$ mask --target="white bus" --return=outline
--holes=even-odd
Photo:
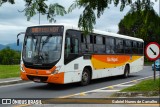
[[[130,73],[134,73],[139,71],[143,69],[144,60],[143,47],[144,41],[141,39],[122,35],[103,31],[96,30],[92,33],[86,36],[84,36],[82,31],[77,27],[71,25],[61,24],[62,25],[58,24],[54,25],[44,25],[34,26],[28,27],[25,33],[21,58],[21,76],[22,80],[31,80],[37,82],[53,83],[60,84],[64,84],[76,82],[80,82],[82,86],[89,84],[92,79],[102,78],[107,77],[119,75],[123,75],[124,77],[128,77]],[[17,43],[20,41],[17,39]]]

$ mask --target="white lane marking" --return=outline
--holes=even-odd
[[[101,90],[106,89],[110,86],[106,87],[105,87],[92,90],[78,93],[64,96],[57,97],[60,98],[67,98],[80,95],[82,93],[86,94],[92,92],[96,90]],[[133,83],[133,80],[126,82],[114,85],[111,86],[115,87],[114,86],[122,85],[130,83]],[[145,78],[136,79],[136,81],[137,81],[149,78],[153,77],[153,74],[152,76],[144,77]],[[155,75],[158,76],[159,76],[159,74]]]
[[[114,85],[117,87],[129,87],[134,85],[136,84],[132,84],[128,85]]]
[[[90,91],[93,92],[117,92],[121,90],[92,90],[94,91]]]
[[[13,80],[0,82],[0,85],[2,83],[13,82],[20,81],[22,79],[15,79],[17,80]]]
[[[28,82],[26,83],[19,83],[11,85],[8,85],[0,86],[0,88],[2,88],[14,86],[23,85],[33,83],[35,82]]]
[[[118,85],[122,85],[126,84],[133,83],[135,80],[131,80],[131,81],[126,82],[114,85],[112,85],[113,87]],[[135,81],[143,80],[154,76],[152,75],[153,76],[143,77],[145,78],[135,79],[137,80]],[[101,89],[104,90],[102,89],[107,89],[109,87],[102,87],[104,88],[99,88]],[[159,76],[159,74],[155,75],[158,76]]]

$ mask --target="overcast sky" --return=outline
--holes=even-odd
[[[24,0],[15,0],[16,4],[12,5],[8,3],[4,4],[0,7],[0,44],[6,45],[7,44],[16,42],[16,35],[20,32],[24,32],[28,26],[37,25],[39,24],[38,15],[37,15],[34,17],[29,21],[27,21],[27,19],[24,15],[24,13],[21,13],[17,11],[19,10],[23,10],[25,5]],[[103,15],[102,15],[99,20],[98,18],[95,27],[96,29],[108,31],[117,33],[116,32],[118,31],[118,24],[120,21],[124,16],[129,11],[130,7],[126,7],[123,12],[121,12],[119,11],[119,7],[114,7],[114,5],[111,5],[110,8],[105,10]],[[56,23],[65,23],[77,25],[80,13],[81,14],[83,10],[84,9],[77,9],[73,11],[73,12],[62,17],[56,17],[57,21]],[[74,0],[48,0],[48,3],[53,3],[57,2],[62,5],[67,9],[72,4]],[[50,24],[47,19],[46,16],[41,16],[41,24]],[[159,13],[158,8],[159,10],[159,4],[157,1],[154,5],[154,8],[157,13]]]

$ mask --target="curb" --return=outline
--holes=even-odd
[[[8,85],[20,83],[29,82],[27,81],[22,80],[20,79],[16,79],[18,80],[13,80],[0,82],[0,86]]]

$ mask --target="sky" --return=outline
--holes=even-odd
[[[25,0],[15,0],[15,4],[13,5],[12,5],[8,3],[3,4],[0,8],[0,44],[6,45],[7,44],[16,42],[16,38],[17,34],[21,32],[25,32],[26,28],[33,25],[38,25],[39,23],[39,15],[32,17],[30,21],[27,21],[27,19],[24,15],[25,13],[18,12],[20,9],[20,11],[24,9],[25,2],[23,1]],[[95,29],[112,32],[117,33],[118,31],[118,24],[120,21],[126,14],[129,10],[130,8],[128,5],[121,13],[119,7],[114,7],[114,5],[110,5],[110,8],[106,9],[103,14],[96,22]],[[81,13],[82,13],[83,9],[77,9],[72,12],[62,17],[60,16],[55,17],[56,21],[56,23],[64,23],[76,25],[78,24],[78,20]],[[58,3],[65,7],[66,9],[76,0],[48,0],[47,4],[52,3]],[[41,24],[51,24],[53,23],[49,23],[46,16],[41,16]],[[157,2],[154,4],[154,8],[157,13],[159,13],[159,2]],[[23,40],[23,36],[22,35],[20,39],[21,41]],[[155,0],[151,0],[153,1]]]

